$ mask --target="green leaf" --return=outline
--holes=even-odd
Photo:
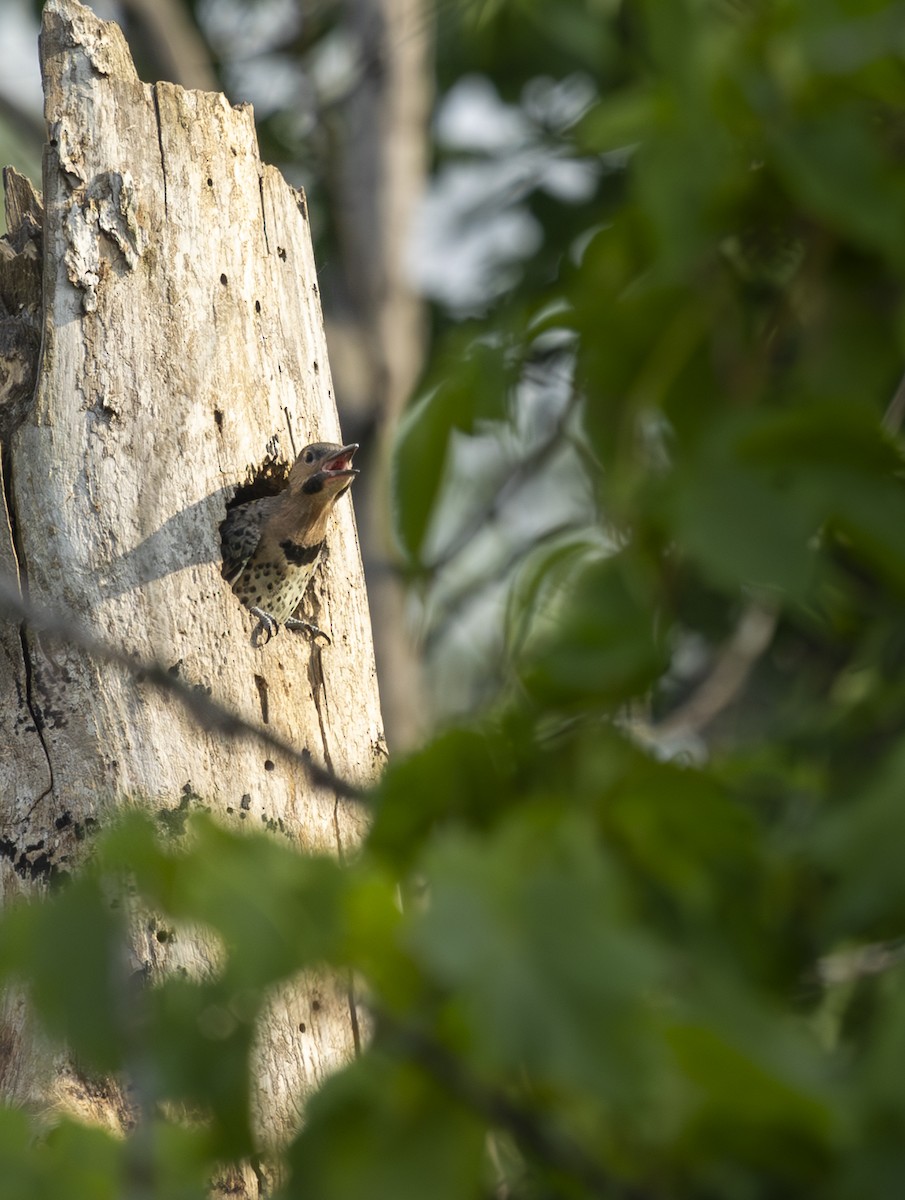
[[[619,855],[646,885],[664,889],[669,906],[691,918],[691,926],[700,930],[706,925],[727,926],[731,923],[736,940],[742,926],[752,922],[751,934],[756,937],[762,930],[757,891],[764,868],[758,827],[751,814],[706,775],[689,767],[651,761],[640,753],[632,758],[630,768],[602,794],[598,802],[601,821]],[[724,905],[738,889],[744,890],[748,901],[739,913],[725,914]]]
[[[640,87],[608,97],[594,105],[583,117],[575,132],[576,141],[580,148],[599,153],[623,149],[640,141],[651,129],[656,112],[655,100],[646,87]]]
[[[242,834],[225,829],[201,815],[191,818],[184,844],[161,841],[146,820],[131,820],[111,830],[100,848],[101,859],[109,868],[130,864],[137,885],[147,900],[162,908],[171,918],[200,923],[216,931],[226,945],[228,977],[235,987],[261,988],[307,965],[335,959],[342,954],[343,936],[342,902],[346,879],[333,858],[299,855],[294,849],[271,836]],[[268,889],[259,888],[261,879],[268,879]]]
[[[123,1058],[132,986],[125,965],[125,932],[115,898],[105,893],[98,880],[87,876],[66,883],[51,897],[11,907],[0,920],[0,973],[24,980],[47,1031],[65,1040],[86,1065],[101,1071],[118,1070]]]
[[[447,730],[421,750],[389,766],[374,799],[374,820],[368,839],[370,849],[400,866],[409,865],[430,833],[460,822],[482,827],[491,823],[509,792],[509,753],[503,739],[487,732],[464,728]]]
[[[492,838],[448,836],[431,852],[424,864],[432,901],[412,927],[410,943],[427,970],[444,986],[465,1020],[477,1059],[484,1069],[528,1070],[544,1081],[628,1105],[649,1094],[657,1047],[651,1038],[650,1011],[645,1001],[665,964],[659,950],[645,933],[631,923],[623,880],[585,820],[536,805],[511,816]]]
[[[717,1028],[676,1023],[669,1030],[668,1039],[679,1065],[697,1091],[697,1103],[692,1105],[684,1135],[690,1150],[706,1161],[724,1159],[770,1170],[775,1162],[784,1176],[817,1182],[824,1179],[827,1161],[827,1143],[835,1131],[836,1117],[827,1094],[827,1085],[812,1068],[804,1039],[797,1039],[791,1031],[761,1023],[762,1042],[733,1041]],[[786,1052],[784,1060],[776,1052],[782,1043]]]
[[[523,684],[533,699],[550,706],[614,705],[643,692],[663,670],[666,656],[654,633],[651,611],[653,600],[627,552],[584,565],[571,577],[567,573],[544,609],[534,615],[534,632],[528,636],[519,667]]]
[[[775,413],[766,412],[761,420],[739,436],[737,443],[738,455],[743,463],[765,467],[795,467],[810,471],[816,468],[842,469],[853,474],[862,472],[868,477],[889,476],[903,467],[903,453],[881,429],[876,411],[853,401],[843,402],[830,399],[802,405]]]
[[[808,209],[847,236],[886,255],[901,269],[905,264],[905,256],[897,213],[905,202],[905,174],[893,156],[882,149],[876,137],[874,121],[869,111],[842,99],[823,100],[819,114],[805,116],[794,122],[771,121],[764,124],[776,161],[793,195]]]
[[[291,1177],[285,1192],[287,1200],[347,1200],[351,1197],[366,1197],[371,1200],[468,1200],[486,1195],[484,1156],[485,1130],[474,1114],[438,1087],[415,1063],[388,1058],[373,1050],[341,1074],[329,1079],[307,1106],[303,1130],[289,1150]]]
[[[45,1152],[41,1154],[51,1184],[47,1196],[65,1194],[68,1200],[116,1200],[123,1195],[123,1184],[127,1171],[127,1151],[122,1142],[105,1130],[68,1121],[64,1121],[47,1135]]]
[[[183,1101],[194,1111],[200,1110],[210,1122],[207,1141],[213,1153],[219,1158],[237,1158],[254,1151],[254,1141],[250,1125],[249,1068],[254,1040],[254,1021],[264,996],[233,993],[220,983],[197,983],[175,976],[148,990],[139,1000],[143,1038],[160,1102],[165,1099]]]
[[[3,1109],[0,1113],[0,1200],[52,1200],[63,1195],[69,1200],[118,1200],[124,1193],[127,1152],[123,1142],[101,1129],[66,1120],[40,1135],[22,1112]]]
[[[404,549],[414,562],[421,562],[436,503],[443,481],[453,432],[471,432],[479,421],[498,420],[507,414],[514,369],[504,344],[457,338],[446,353],[447,370],[439,372],[439,382],[403,417],[395,447],[392,482],[396,527]]]
[[[876,765],[860,779],[855,791],[825,817],[814,843],[818,862],[832,870],[835,884],[826,914],[831,934],[836,938],[867,934],[878,937],[898,937],[905,919],[905,881],[897,848],[905,834],[905,813],[901,801],[905,779],[905,749],[899,747],[885,760]]]

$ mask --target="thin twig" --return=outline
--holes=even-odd
[[[571,397],[549,432],[502,478],[492,496],[460,528],[428,567],[434,574],[448,564],[463,549],[469,544],[476,534],[488,524],[496,519],[507,500],[526,483],[535,478],[537,469],[547,458],[556,445],[563,439],[568,422],[578,402],[578,394],[573,390]]]
[[[773,638],[779,618],[779,610],[758,601],[749,604],[743,612],[732,634],[719,650],[713,668],[692,693],[688,699],[651,730],[652,737],[680,738],[699,734],[740,695],[755,664],[768,648]]]
[[[531,535],[529,540],[520,542],[510,549],[506,557],[495,564],[492,570],[485,571],[480,578],[466,577],[460,586],[446,595],[431,621],[430,628],[424,641],[425,652],[429,653],[445,635],[453,619],[461,616],[468,607],[480,601],[488,589],[496,586],[507,577],[514,567],[538,547],[557,538],[583,529],[586,523],[571,519],[567,519]]]
[[[580,1184],[590,1194],[606,1200],[648,1200],[646,1192],[611,1175],[576,1142],[553,1128],[537,1113],[515,1100],[502,1089],[487,1085],[473,1075],[461,1061],[432,1036],[403,1023],[381,1010],[375,1014],[380,1032],[396,1043],[404,1054],[418,1063],[440,1086],[490,1123],[508,1132],[526,1155]],[[572,1188],[563,1187],[563,1194],[573,1195]]]
[[[905,374],[903,374],[895,393],[887,408],[882,421],[882,427],[891,434],[897,434],[901,429],[905,415]]]
[[[872,943],[853,949],[827,955],[818,961],[816,971],[820,982],[825,986],[833,986],[884,973],[900,965],[905,959],[905,938],[892,941]]]
[[[220,732],[228,736],[250,738],[303,767],[313,783],[332,790],[344,799],[362,800],[365,794],[361,788],[314,761],[309,749],[298,749],[266,728],[249,721],[182,679],[171,674],[162,663],[152,660],[140,660],[119,649],[97,639],[67,615],[34,603],[22,594],[15,579],[4,573],[0,578],[0,611],[37,633],[77,647],[94,659],[117,667],[126,672],[136,683],[147,682],[162,692],[176,698],[197,723],[207,730]]]
[[[774,636],[779,617],[779,610],[759,601],[749,604],[743,613],[732,635],[719,651],[713,669],[685,702],[648,732],[655,738],[673,738],[697,735],[735,700],[744,687],[753,667],[769,646]],[[905,419],[905,375],[904,373],[881,421],[882,429],[891,434],[898,434]]]

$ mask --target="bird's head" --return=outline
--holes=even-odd
[[[320,496],[324,499],[334,499],[347,489],[358,472],[351,464],[354,455],[358,448],[358,444],[341,445],[330,443],[314,443],[302,449],[291,469],[288,482],[289,491],[296,495]]]

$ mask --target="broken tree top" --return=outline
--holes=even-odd
[[[248,644],[248,617],[221,575],[220,528],[234,495],[273,466],[288,466],[311,441],[342,443],[333,395],[304,198],[259,158],[251,109],[231,106],[221,95],[138,81],[121,32],[72,0],[52,0],[45,9],[41,49],[47,111],[43,341],[35,344],[37,384],[33,401],[9,444],[15,507],[4,558],[12,570],[26,570],[34,602],[69,614],[90,636],[162,665],[272,731],[349,781],[367,783],[383,762],[383,741],[367,604],[352,507],[346,498],[331,515],[327,549],[308,594],[311,618],[334,637],[328,654],[301,638],[278,638],[263,656]],[[51,857],[68,853],[67,833],[53,829],[59,803],[88,806],[123,793],[171,803],[188,784],[217,810],[292,828],[300,844],[321,850],[358,837],[358,816],[335,820],[334,797],[318,793],[300,767],[265,769],[258,749],[198,727],[162,695],[98,664],[73,647],[54,648],[52,664],[36,640],[23,646],[12,626],[7,649],[21,677],[0,706],[0,737],[17,739],[23,750],[2,781],[32,845],[43,839]]]

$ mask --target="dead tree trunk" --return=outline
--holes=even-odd
[[[43,316],[33,404],[22,406],[37,337],[24,328],[29,311],[9,312],[12,272],[25,276],[36,245],[23,188],[7,199],[12,232],[0,267],[0,390],[6,518],[0,530],[0,566],[23,579],[33,602],[64,612],[95,638],[165,667],[355,783],[373,780],[384,754],[366,595],[351,504],[338,504],[328,536],[328,556],[309,592],[310,616],[333,637],[326,650],[285,631],[260,650],[249,644],[253,621],[220,576],[219,526],[238,487],[264,488],[309,440],[339,440],[304,198],[259,159],[251,108],[233,108],[219,95],[139,82],[119,27],[101,21],[75,0],[48,0],[40,45],[48,132],[44,167]],[[301,766],[202,728],[159,692],[67,645],[47,644],[24,627],[0,618],[0,885],[6,896],[39,887],[77,862],[79,839],[125,803],[172,810],[200,801],[227,821],[275,829],[303,850],[343,852],[361,836],[360,817],[331,790],[314,786]],[[355,1018],[345,986],[308,978],[282,995],[262,1036],[258,1074],[263,1136],[278,1140],[293,1124],[303,1095],[354,1052]],[[8,1002],[0,1042],[8,1049],[0,1075],[5,1100],[56,1102],[116,1126],[116,1099],[86,1093],[72,1073],[59,1069],[50,1084],[40,1078],[21,1005]],[[202,940],[163,943],[137,932],[136,954],[151,970],[203,970],[211,953]]]

